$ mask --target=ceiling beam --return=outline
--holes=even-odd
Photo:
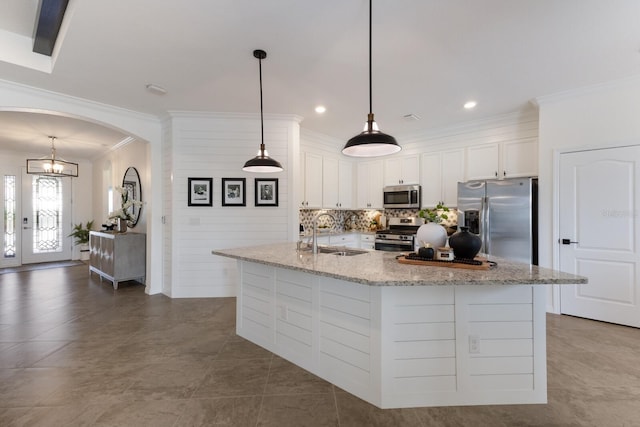
[[[44,55],[51,56],[54,48],[67,6],[69,0],[41,0],[41,5],[35,33],[33,51]]]

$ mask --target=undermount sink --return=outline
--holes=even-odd
[[[353,256],[366,253],[370,251],[351,248],[342,247],[318,246],[318,252],[340,256]]]

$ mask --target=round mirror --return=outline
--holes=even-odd
[[[138,222],[142,207],[142,195],[140,178],[138,172],[135,167],[129,167],[126,171],[123,179],[122,186],[123,190],[126,191],[127,196],[127,200],[141,202],[139,203],[133,203],[126,209],[132,219],[127,221],[127,227],[134,227]]]

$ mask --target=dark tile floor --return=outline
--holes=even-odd
[[[109,283],[89,276],[86,265],[0,275],[0,426],[382,426],[640,426],[640,330],[564,316],[548,315],[548,404],[380,410],[234,335],[235,299],[170,299],[162,295],[146,296],[142,285],[126,282],[115,292]]]

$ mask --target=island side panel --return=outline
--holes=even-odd
[[[326,277],[319,277],[319,362],[317,374],[325,379],[370,403],[380,406],[380,387],[378,362],[379,358],[379,340],[376,334],[380,323],[377,309],[379,305],[375,297],[377,288]]]
[[[527,404],[546,403],[546,325],[544,295],[544,286],[536,285],[493,286],[467,286],[455,287],[457,309],[456,324],[458,363],[458,384],[460,397],[470,404]]]
[[[271,351],[274,351],[275,335],[275,269],[261,264],[238,261],[240,281],[240,288],[237,293],[236,308],[236,334]]]
[[[272,267],[257,263],[239,261],[240,277],[240,287],[237,296],[236,333],[303,368],[371,403],[380,405],[379,381],[374,380],[380,373],[371,369],[372,359],[380,359],[371,352],[378,351],[378,346],[371,343],[372,322],[376,323],[376,311],[371,308],[371,287],[363,285],[286,269]]]
[[[239,263],[241,281],[237,303],[237,333],[372,404],[384,408],[493,404],[546,403],[546,351],[544,286],[532,285],[387,286],[383,287],[364,285],[298,271],[244,261]]]
[[[456,362],[455,297],[454,286],[418,286],[414,287],[381,287],[382,319],[381,347],[382,408],[433,406],[442,406],[459,404],[457,382]]]

